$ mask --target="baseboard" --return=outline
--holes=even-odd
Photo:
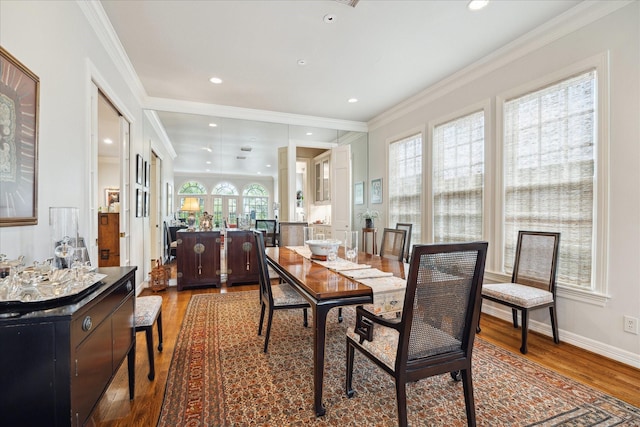
[[[599,355],[625,364],[640,369],[640,355],[615,347],[560,329],[559,330],[560,340]],[[511,309],[506,310],[484,305],[481,312],[512,323],[512,314]],[[544,323],[529,319],[529,330],[536,332],[549,337],[553,336],[550,324]]]

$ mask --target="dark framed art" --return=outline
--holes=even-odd
[[[142,217],[143,215],[143,193],[141,189],[136,189],[136,217]]]
[[[149,216],[150,204],[150,192],[148,191],[144,191],[144,216],[147,217]]]
[[[144,187],[148,188],[150,184],[150,163],[146,161],[144,161]]]
[[[24,65],[0,46],[0,226],[20,226],[37,224],[38,121],[39,107],[39,78]]]
[[[141,155],[137,154],[136,157],[136,183],[142,185],[143,183],[143,178],[144,170],[143,159]]]

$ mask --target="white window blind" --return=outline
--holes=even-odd
[[[483,211],[484,158],[484,111],[479,111],[433,127],[433,173],[432,177],[433,201],[434,242],[462,242],[482,239]]]
[[[595,166],[596,140],[596,106],[597,90],[596,71],[592,70],[504,103],[504,150],[505,155],[504,212],[505,229],[504,242],[504,268],[506,272],[512,271],[518,230],[549,231],[561,232],[558,270],[558,281],[569,285],[591,288]]]
[[[394,227],[398,223],[413,223],[411,241],[413,245],[421,242],[421,217],[422,169],[422,136],[418,134],[392,143],[389,147],[389,226]]]

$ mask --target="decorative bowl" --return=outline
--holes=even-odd
[[[319,257],[326,257],[333,247],[337,253],[338,248],[342,242],[338,240],[308,240],[305,242],[311,251],[312,256]]]

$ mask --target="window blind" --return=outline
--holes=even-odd
[[[433,132],[433,212],[434,242],[462,242],[482,239],[483,211],[484,157],[484,111],[479,111],[436,126]]]
[[[569,285],[591,288],[594,196],[596,128],[596,106],[597,90],[596,71],[592,70],[504,103],[504,226],[504,268],[506,272],[512,271],[518,230],[557,231],[561,233],[558,269],[558,281]]]
[[[419,134],[391,143],[389,149],[389,226],[394,227],[399,222],[413,224],[411,240],[412,244],[421,242],[421,219],[422,167],[422,136]]]

